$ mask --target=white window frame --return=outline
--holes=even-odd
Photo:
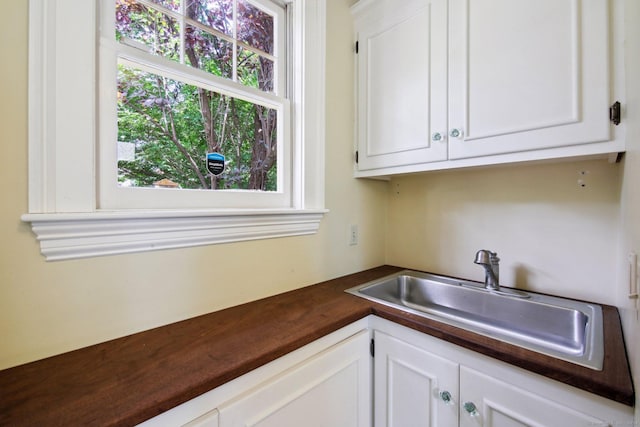
[[[213,207],[220,208],[288,208],[295,206],[291,190],[291,153],[293,149],[290,133],[290,114],[289,101],[285,96],[285,59],[285,9],[268,0],[252,0],[254,5],[273,17],[276,30],[274,51],[276,70],[275,93],[267,93],[255,88],[245,86],[233,79],[215,76],[196,68],[136,49],[115,40],[115,0],[103,0],[101,4],[102,12],[100,16],[101,24],[99,68],[99,83],[102,93],[98,100],[101,127],[99,131],[99,165],[107,165],[99,169],[98,190],[98,208],[103,209],[184,209]],[[116,63],[123,63],[135,69],[161,75],[192,85],[256,104],[260,104],[277,112],[278,153],[277,157],[278,191],[234,190],[181,190],[117,186],[117,152],[112,142],[117,140],[116,112],[117,72]]]
[[[292,193],[290,206],[282,208],[247,208],[113,209],[99,209],[99,174],[97,134],[99,135],[98,107],[100,97],[109,95],[98,83],[98,11],[100,0],[29,0],[29,213],[22,216],[23,221],[30,222],[46,260],[60,260],[298,235],[315,234],[326,211],[324,207],[325,63],[326,0],[289,0],[292,12],[291,40],[293,49],[291,107],[293,149],[292,154]]]

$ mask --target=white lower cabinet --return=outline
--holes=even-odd
[[[375,331],[374,383],[374,427],[458,426],[458,408],[451,400],[457,392],[459,380],[459,369],[458,364],[388,335]]]
[[[306,361],[282,375],[218,408],[220,427],[296,427],[300,426],[311,427],[351,426],[364,427],[370,426],[370,386],[369,335],[366,331],[362,332]]]
[[[374,427],[410,427],[415,426],[460,427],[580,427],[633,425],[632,408],[531,373],[382,319],[374,318],[372,322],[375,342],[374,375]]]
[[[371,427],[372,423],[370,332],[368,318],[353,323],[202,395],[140,424],[145,427],[185,426],[190,427]]]
[[[588,414],[589,408],[584,408],[579,411],[555,401],[550,397],[541,396],[512,384],[504,382],[461,365],[460,370],[460,393],[461,409],[460,426],[515,427],[538,426],[607,426],[612,425],[610,421]]]
[[[152,419],[142,424],[146,426],[225,427],[393,427],[558,427],[633,426],[633,408],[612,401],[538,375],[374,316],[370,316],[339,330]],[[374,358],[370,353],[370,340],[374,337]]]

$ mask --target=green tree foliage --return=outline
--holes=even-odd
[[[119,180],[123,185],[146,186],[165,178],[189,189],[249,189],[276,191],[277,115],[275,110],[122,64],[118,67],[118,140],[136,144],[136,160],[118,161]],[[116,39],[127,44],[132,41],[146,46],[150,53],[180,62],[181,48],[184,45],[184,64],[224,78],[233,78],[233,43],[188,22],[182,40],[178,22],[164,13],[131,0],[117,0],[116,5]],[[273,18],[245,1],[238,0],[237,40],[266,53],[273,53]],[[186,10],[187,18],[225,34],[233,34],[233,0],[188,0]],[[237,81],[264,91],[273,91],[273,61],[238,44]],[[218,177],[211,176],[206,168],[205,155],[212,152],[222,153],[228,159],[225,173]],[[180,10],[179,0],[153,0],[158,4],[174,11]]]

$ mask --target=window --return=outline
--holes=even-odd
[[[272,0],[109,0],[90,2],[83,0],[30,0],[29,157],[29,213],[23,216],[37,234],[44,256],[53,260],[315,233],[323,214],[324,58],[324,1],[294,0],[280,4]]]

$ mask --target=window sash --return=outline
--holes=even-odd
[[[301,179],[300,168],[294,168],[294,157],[291,131],[290,104],[288,98],[245,86],[233,80],[211,74],[199,69],[115,41],[115,0],[102,1],[99,59],[99,138],[97,163],[98,167],[98,193],[97,208],[102,210],[216,208],[230,209],[247,208],[293,208],[299,206],[292,194],[294,181]],[[118,186],[117,173],[117,151],[115,142],[117,138],[117,63],[122,63],[132,67],[273,109],[277,111],[277,167],[278,176],[277,191],[267,192],[252,190],[177,190],[139,187],[130,188]],[[274,51],[276,55],[284,52],[285,28],[284,10],[278,7],[266,8],[268,1],[252,1],[274,16],[274,27],[278,29]],[[275,63],[278,74],[274,93],[283,93],[285,64],[284,57]],[[143,2],[148,6],[151,2]]]
[[[184,56],[184,33],[186,25],[190,25],[235,45],[233,59],[234,63],[232,80],[237,82],[237,49],[241,48],[253,52],[275,62],[275,78],[274,93],[285,96],[286,83],[287,31],[287,6],[276,0],[245,0],[273,17],[274,21],[274,45],[272,54],[253,47],[237,38],[235,24],[232,35],[228,35],[218,30],[187,17],[184,11],[176,12],[148,0],[135,0],[140,4],[159,11],[178,21],[182,32],[181,37],[180,64],[186,64]],[[115,0],[108,0],[103,2],[101,24],[103,41],[112,40],[115,33]],[[136,49],[141,61],[143,56],[157,56],[143,51],[145,50]],[[116,43],[117,46],[126,46],[126,43]],[[130,55],[136,56],[135,51],[129,51]]]

